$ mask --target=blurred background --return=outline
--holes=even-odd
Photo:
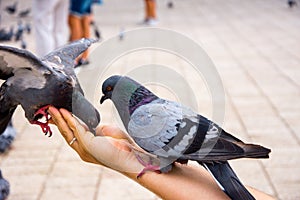
[[[100,4],[92,4],[92,18],[93,24],[88,27],[91,37],[100,37],[102,42],[114,37],[120,39],[120,46],[126,39],[126,32],[137,28],[148,27],[165,28],[180,33],[193,40],[202,47],[214,64],[222,80],[225,91],[225,106],[224,129],[246,142],[257,143],[272,149],[270,159],[262,160],[242,159],[230,162],[243,183],[272,195],[278,199],[300,199],[300,67],[300,2],[291,3],[283,0],[248,0],[194,0],[178,1],[161,0],[156,2],[156,17],[147,17],[144,0],[105,0]],[[11,193],[8,200],[33,199],[81,199],[106,200],[117,199],[155,200],[161,199],[124,176],[105,168],[85,163],[70,149],[54,126],[54,135],[50,138],[44,136],[39,127],[30,125],[25,118],[22,109],[19,107],[13,118],[13,122],[17,131],[17,135],[10,148],[0,155],[0,166],[3,176],[11,183]],[[170,67],[188,80],[197,98],[199,113],[211,118],[212,108],[211,95],[203,79],[198,81],[189,64],[177,56],[167,52],[145,49],[121,57],[103,68],[108,69],[99,80],[99,85],[110,74],[126,74],[136,67],[146,65],[162,65]],[[34,24],[34,17],[39,14],[32,9],[33,0],[2,0],[0,9],[1,15],[0,32],[6,39],[1,39],[0,43],[26,49],[38,55],[38,45],[36,32],[42,28]],[[90,78],[84,74],[102,58],[93,52],[101,42],[91,48],[87,64],[82,59],[83,64],[75,69],[84,88],[94,87],[86,84]],[[100,88],[99,93],[91,100],[97,107],[102,115],[102,122],[118,124],[112,104],[106,102],[101,108],[99,104]],[[182,94],[176,94],[169,88],[148,84],[157,93],[167,99],[178,100],[177,95],[190,95],[183,90]],[[66,21],[68,39],[72,34]],[[155,76],[155,72],[146,76]]]

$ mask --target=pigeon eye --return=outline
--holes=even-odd
[[[107,86],[106,89],[106,91],[111,91],[112,89],[112,87],[111,86]]]

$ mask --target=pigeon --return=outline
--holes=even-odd
[[[247,144],[230,134],[213,122],[201,115],[196,113],[189,108],[176,102],[162,99],[157,96],[145,87],[131,78],[124,76],[114,75],[104,81],[102,87],[103,96],[100,101],[101,105],[105,100],[109,99],[113,102],[127,131],[137,144],[147,152],[156,155],[160,162],[159,166],[144,163],[138,159],[145,167],[138,177],[145,173],[147,170],[156,171],[160,171],[166,173],[172,169],[172,163],[177,162],[185,164],[190,160],[196,161],[207,169],[213,176],[224,192],[232,199],[236,200],[241,199],[246,200],[254,198],[247,190],[240,181],[235,173],[229,165],[228,160],[240,158],[269,158],[270,149],[254,144]]]
[[[1,170],[0,171],[0,200],[6,200],[10,192],[10,186],[9,182],[5,179],[3,178]]]
[[[7,151],[11,145],[13,141],[16,136],[16,132],[17,133],[13,126],[12,122],[10,121],[5,130],[0,136],[0,153],[3,153]]]
[[[167,4],[167,7],[170,9],[172,9],[174,6],[173,2],[171,1],[170,0]]]
[[[32,33],[31,32],[31,26],[28,22],[25,26],[25,29],[28,34]]]
[[[5,10],[10,14],[14,14],[16,12],[17,8],[17,2],[14,3],[14,4],[6,6]]]
[[[98,112],[88,100],[84,97],[83,92],[74,71],[75,59],[93,43],[97,41],[93,39],[80,39],[57,49],[40,59],[30,52],[26,50],[7,46],[0,46],[0,79],[5,80],[0,89],[0,133],[3,133],[12,116],[14,111],[19,104],[25,112],[25,116],[31,124],[36,124],[40,126],[45,134],[53,135],[48,123],[50,117],[47,110],[50,105],[59,108],[65,108],[71,112],[86,124],[91,131],[95,133],[94,129],[100,121],[100,116]]]
[[[119,39],[121,42],[124,38],[125,32],[124,28],[121,28],[119,34]]]
[[[31,10],[29,7],[28,9],[26,9],[22,11],[20,11],[18,15],[20,18],[27,17],[29,14]]]
[[[289,7],[290,8],[294,8],[292,7],[297,6],[297,2],[294,0],[288,0],[287,3]]]
[[[21,47],[22,49],[26,49],[27,48],[27,44],[23,38],[22,36],[21,41]]]
[[[97,25],[96,24],[94,20],[92,20],[90,24],[93,26],[94,32],[95,37],[99,40],[101,39],[101,34],[99,30]]]
[[[15,35],[15,41],[17,41],[21,40],[21,39],[23,35],[24,30],[24,26],[22,22],[23,21],[18,21],[17,29]]]
[[[7,32],[4,28],[0,30],[0,41],[10,41],[13,36],[14,32],[13,31],[13,26],[11,26],[9,32]]]

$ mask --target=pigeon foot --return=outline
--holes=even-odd
[[[148,171],[154,171],[158,173],[160,173],[160,167],[158,166],[147,163],[143,160],[142,159],[141,157],[137,155],[136,157],[141,164],[145,167],[137,176],[137,178],[139,178]]]
[[[53,136],[52,135],[52,131],[49,125],[50,116],[47,111],[50,105],[47,105],[42,107],[34,114],[34,118],[35,117],[39,115],[42,115],[40,116],[45,117],[46,121],[47,122],[42,122],[37,120],[33,120],[29,122],[32,124],[36,124],[40,126],[43,132],[46,136],[49,132],[49,137]]]

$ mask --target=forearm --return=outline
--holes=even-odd
[[[155,172],[147,172],[141,177],[137,180],[137,173],[122,173],[126,176],[130,178],[149,190],[156,194],[165,200],[200,199],[230,199],[219,187],[215,181],[211,176],[204,168],[177,164],[173,167],[172,171],[166,174],[159,174]],[[274,200],[274,198],[268,195],[253,188],[247,186],[247,188],[257,200],[261,199],[266,200]]]
[[[229,199],[226,195],[218,186],[213,179],[208,173],[207,171],[200,167],[193,167],[184,165],[176,164],[170,172],[166,174],[159,174],[155,172],[147,172],[138,179],[137,178],[137,174],[132,173],[130,174],[126,173],[125,175],[134,180],[141,185],[148,189],[162,198],[166,200],[196,199],[215,199]]]

